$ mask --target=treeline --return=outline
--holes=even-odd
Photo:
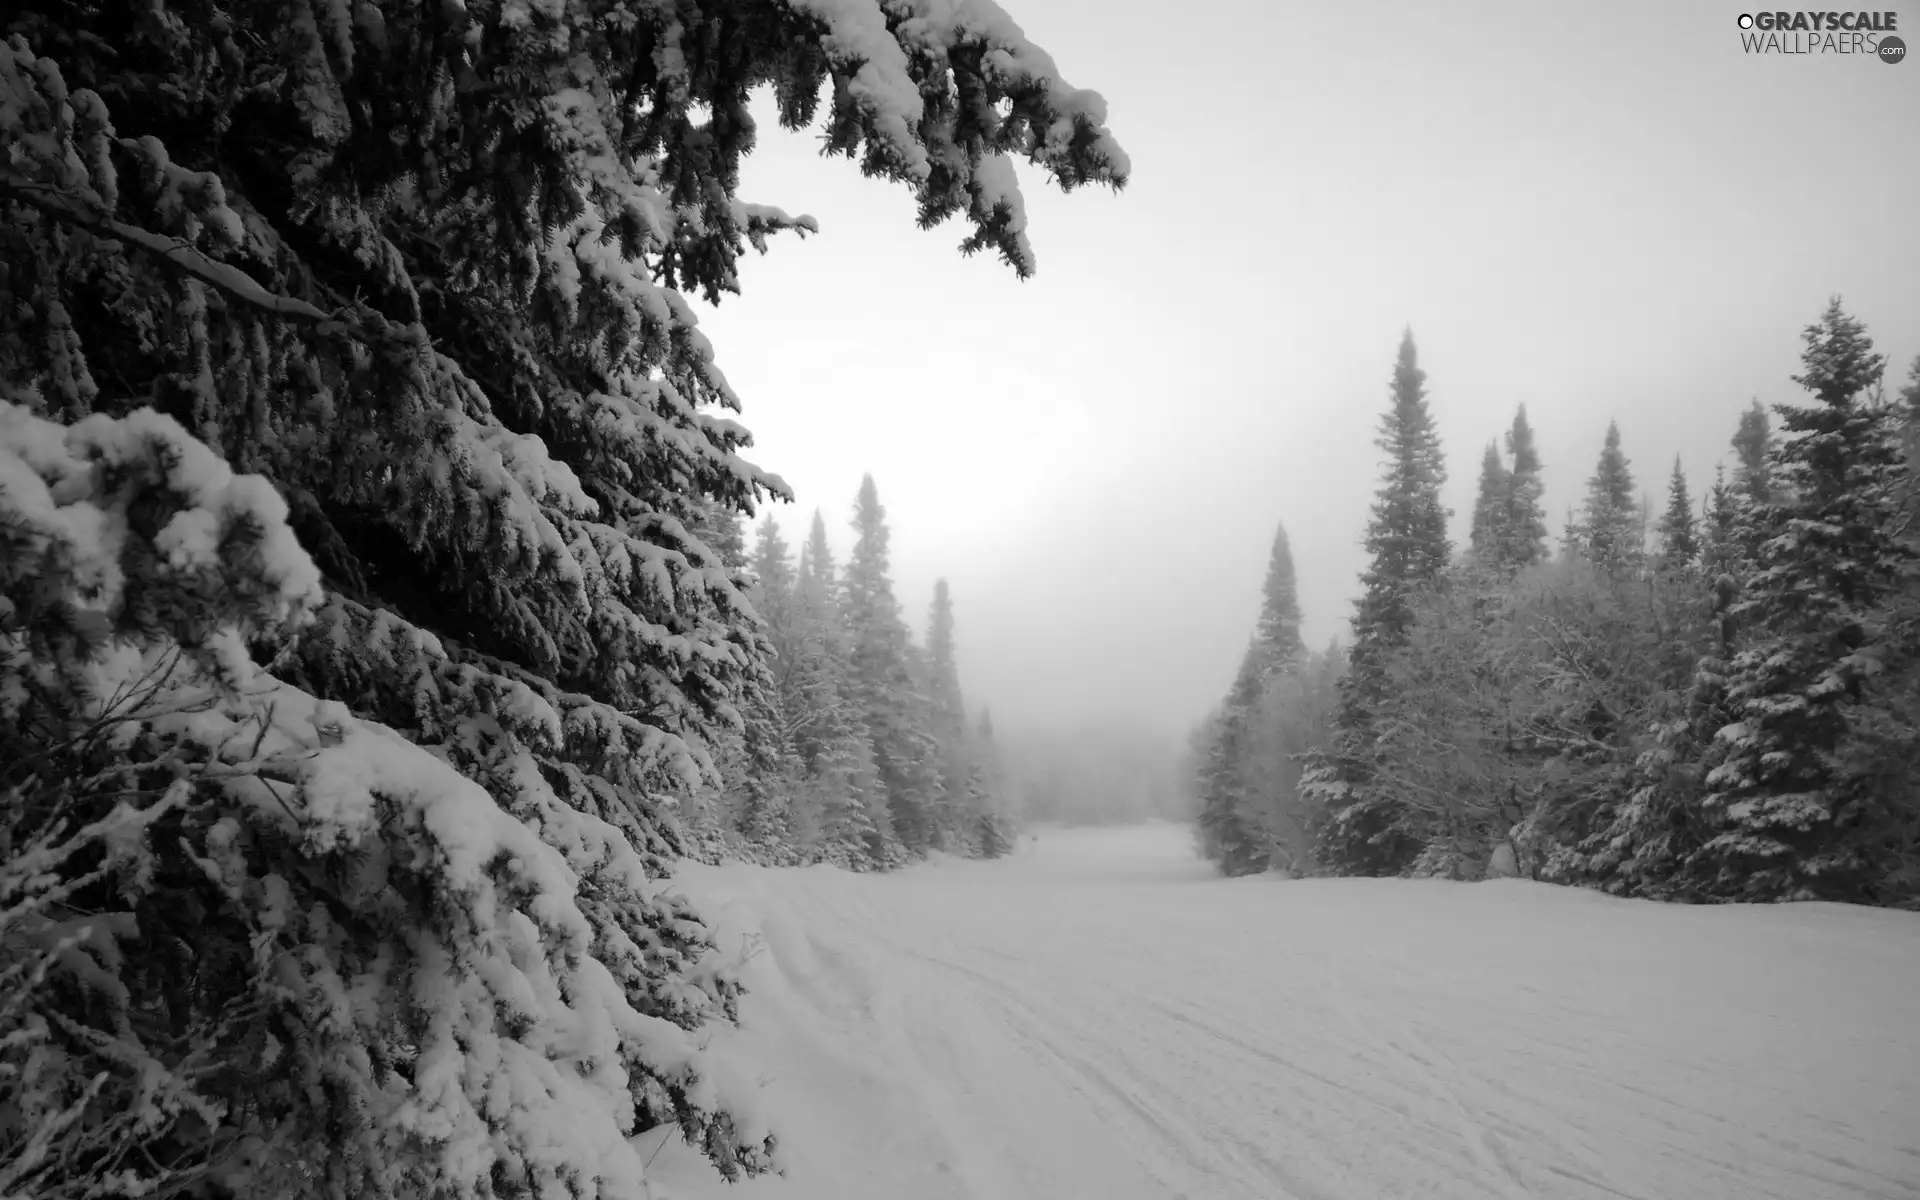
[[[1920,441],[1920,359],[1895,397],[1883,389],[1884,358],[1837,299],[1804,334],[1800,403],[1750,407],[1737,421],[1732,473],[1719,469],[1697,508],[1677,458],[1658,506],[1643,501],[1618,428],[1610,425],[1583,500],[1550,550],[1539,459],[1525,410],[1484,454],[1467,545],[1455,553],[1440,496],[1445,468],[1411,334],[1403,340],[1377,442],[1387,459],[1366,535],[1370,556],[1346,651],[1304,652],[1285,534],[1276,540],[1259,627],[1228,697],[1193,736],[1188,773],[1204,852],[1230,875],[1267,870],[1461,878],[1511,873],[1649,898],[1692,901],[1821,899],[1908,906],[1920,903],[1920,790],[1908,763],[1920,732],[1920,583],[1914,570],[1920,483],[1910,457]]]
[[[924,647],[916,643],[903,617],[889,573],[890,530],[871,475],[862,480],[854,508],[855,541],[845,569],[837,569],[818,510],[797,558],[772,515],[757,525],[750,549],[731,516],[713,521],[706,538],[738,578],[763,625],[766,667],[739,707],[739,722],[716,752],[722,784],[695,795],[691,829],[695,851],[706,857],[737,855],[775,863],[826,861],[860,869],[896,866],[932,850],[992,858],[1012,849],[1011,825],[1001,799],[1002,773],[988,711],[971,721],[964,703],[955,655],[953,602],[946,580],[935,583]]]

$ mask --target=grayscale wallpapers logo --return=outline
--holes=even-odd
[[[1841,54],[1875,58],[1890,64],[1905,60],[1906,44],[1897,34],[1897,13],[1889,11],[1877,12],[1768,12],[1740,15],[1737,20],[1744,51],[1749,54],[1805,55],[1814,54]]]

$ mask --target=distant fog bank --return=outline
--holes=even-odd
[[[1003,730],[999,736],[1010,801],[1024,822],[1072,825],[1122,825],[1157,819],[1186,820],[1190,815],[1184,792],[1176,783],[1182,748],[1178,740],[1156,731],[1126,723],[1098,721],[1050,730]]]

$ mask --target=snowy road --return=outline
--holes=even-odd
[[[1702,909],[1652,905],[1515,881],[1474,885],[1378,880],[1218,880],[1190,854],[1184,829],[1056,832],[1001,863],[936,863],[893,876],[688,865],[683,882],[731,947],[765,945],[748,963],[744,1026],[715,1047],[752,1065],[785,1143],[789,1177],[734,1187],[702,1178],[701,1165],[675,1143],[654,1164],[670,1195],[862,1200],[1386,1200],[1391,1197],[1799,1200],[1920,1197],[1920,915],[1820,906]]]

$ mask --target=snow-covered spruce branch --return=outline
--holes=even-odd
[[[683,901],[644,895],[647,867],[612,827],[557,803],[522,753],[482,778],[507,793],[498,799],[429,751],[257,671],[237,643],[239,624],[269,634],[300,621],[319,599],[315,571],[289,539],[278,497],[257,479],[234,475],[166,418],[96,416],[67,429],[0,405],[0,531],[8,541],[7,645],[0,671],[64,680],[66,691],[35,706],[60,718],[23,723],[19,689],[0,682],[0,762],[41,764],[0,795],[12,865],[31,868],[28,903],[7,883],[0,975],[11,982],[0,1056],[21,1069],[34,1140],[0,1149],[8,1175],[31,1193],[58,1197],[166,1190],[208,1177],[240,1191],[332,1180],[359,1194],[487,1195],[496,1162],[553,1186],[588,1172],[601,1196],[636,1194],[644,1172],[625,1139],[641,1113],[668,1117],[733,1172],[766,1168],[771,1138],[735,1101],[749,1093],[713,1080],[690,1028],[738,992],[724,966],[655,987],[644,968],[650,957],[698,954]],[[89,536],[129,506],[152,505],[159,533],[108,541]],[[540,1106],[481,1111],[469,1098],[480,1093],[540,1097]],[[167,628],[211,631],[197,649],[170,639]],[[81,842],[35,834],[51,822],[80,830]],[[90,843],[105,848],[105,865],[71,866]],[[68,637],[75,612],[92,615],[90,639]],[[114,603],[130,575],[140,589],[138,607]],[[169,1014],[162,1028],[128,1021],[132,1012]]]
[[[235,266],[218,261],[179,238],[136,227],[105,212],[85,198],[61,188],[28,178],[10,169],[0,167],[0,196],[23,203],[62,223],[105,238],[122,241],[146,253],[174,273],[207,284],[243,304],[280,318],[321,326],[321,332],[350,333],[366,342],[384,342],[408,348],[426,345],[424,330],[394,324],[368,306],[355,302],[331,312],[300,299],[272,291]]]

